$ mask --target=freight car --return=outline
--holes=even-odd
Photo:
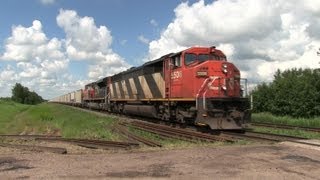
[[[234,64],[228,62],[224,53],[214,47],[194,47],[175,53],[168,54],[160,58],[146,63],[141,66],[132,68],[126,71],[99,80],[86,85],[83,91],[82,104],[87,107],[125,114],[137,115],[161,119],[165,121],[174,121],[189,124],[204,125],[208,126],[212,129],[242,129],[250,122],[251,114],[248,98],[242,96],[246,93],[246,80],[240,79],[240,72]],[[240,84],[245,81],[245,85]]]

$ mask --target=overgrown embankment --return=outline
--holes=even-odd
[[[301,127],[305,127],[320,128],[320,117],[310,118],[295,118],[288,116],[277,116],[273,115],[270,113],[256,113],[252,114],[252,122],[263,123],[279,124],[296,126]],[[255,131],[279,134],[295,136],[303,137],[308,138],[313,138],[320,139],[320,133],[312,132],[296,129],[288,130],[290,129],[279,129],[263,127],[255,127]]]
[[[114,117],[102,116],[98,113],[84,111],[69,106],[58,104],[48,103],[44,103],[36,105],[25,105],[14,102],[10,100],[0,100],[0,134],[35,134],[56,135],[60,135],[67,138],[99,139],[121,141],[128,141],[127,137],[119,134],[113,130],[114,125],[118,122]],[[152,133],[147,132],[130,127],[129,131],[139,136],[155,141],[168,148],[175,147],[183,147],[205,145],[219,145],[222,143],[210,143],[200,142],[192,143],[178,139],[164,138]]]
[[[44,103],[37,105],[25,105],[6,100],[0,100],[0,134],[37,134],[60,135],[64,137],[81,138],[95,138],[113,140],[118,139],[118,136],[112,133],[110,128],[115,121],[109,117],[102,117],[89,113],[80,111],[67,106],[60,105],[56,104]]]

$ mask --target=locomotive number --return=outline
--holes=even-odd
[[[182,78],[182,71],[175,71],[171,73],[171,79],[177,79]]]

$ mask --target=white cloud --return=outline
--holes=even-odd
[[[6,81],[10,81],[19,79],[19,78],[16,73],[15,70],[13,70],[12,66],[8,65],[4,70],[0,72],[0,82],[5,83]]]
[[[82,17],[78,16],[77,12],[72,10],[64,10],[62,9],[56,19],[59,26],[65,31],[66,35],[65,45],[67,54],[70,59],[77,60],[85,60],[92,64],[90,65],[88,76],[93,79],[99,78],[103,76],[111,75],[112,71],[109,69],[115,69],[115,72],[120,72],[121,69],[125,69],[129,67],[122,57],[115,53],[111,50],[112,38],[111,33],[106,26],[97,27],[92,17]]]
[[[5,48],[5,52],[0,59],[19,61],[32,61],[33,55],[35,53],[41,49],[41,45],[43,45],[46,43],[47,39],[45,35],[42,31],[42,26],[40,21],[36,20],[34,20],[32,26],[27,28],[26,28],[22,26],[12,27],[12,36],[7,39],[6,42]]]
[[[215,45],[226,53],[231,61],[235,63],[240,69],[243,75],[253,82],[272,80],[274,71],[278,68],[283,70],[287,68],[298,67],[302,67],[319,68],[319,64],[315,63],[317,58],[316,53],[317,49],[320,45],[319,40],[320,9],[314,1],[308,0],[302,1],[266,0],[257,1],[253,0],[221,0],[206,4],[201,0],[193,4],[182,3],[175,8],[175,17],[171,23],[163,30],[159,39],[154,40],[149,43],[149,59],[153,59],[168,53],[178,51],[194,45],[209,46]]]
[[[37,91],[41,89],[49,91],[51,90],[51,86],[58,83],[60,74],[66,73],[69,61],[64,52],[61,41],[56,38],[48,39],[42,29],[42,25],[40,21],[34,19],[32,26],[28,27],[20,26],[22,25],[12,27],[12,35],[5,40],[4,51],[2,55],[0,55],[0,60],[4,61],[11,62],[12,66],[7,66],[4,70],[0,71],[2,84],[7,83],[7,86],[3,87],[2,92],[0,92],[0,96],[8,96],[13,85],[17,82],[19,82],[33,90]],[[47,94],[43,93],[43,97],[47,97]]]
[[[96,27],[93,17],[81,17],[77,15],[76,11],[68,10],[61,10],[56,18],[58,26],[62,28],[66,35],[65,39],[52,38],[48,38],[42,29],[42,23],[38,20],[34,20],[31,27],[25,27],[21,25],[13,26],[11,36],[6,39],[4,46],[4,51],[0,56],[0,60],[13,65],[0,69],[0,96],[9,96],[12,86],[17,82],[39,93],[45,98],[50,98],[78,89],[83,88],[86,83],[97,80],[99,78],[114,74],[127,69],[129,66],[121,56],[113,52],[111,47],[112,41],[112,37],[110,32],[106,26]],[[69,64],[70,60],[83,60],[87,62],[88,66],[88,75],[84,79],[68,74]]]
[[[41,3],[45,5],[50,5],[55,3],[55,0],[40,0],[40,4]]]
[[[138,38],[139,41],[145,44],[147,44],[151,41],[150,40],[146,38],[142,35],[139,35]]]

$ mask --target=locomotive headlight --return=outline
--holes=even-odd
[[[227,88],[226,87],[226,86],[223,86],[221,87],[225,92]]]
[[[223,71],[225,74],[229,71],[227,69],[223,69]]]
[[[222,64],[222,69],[223,73],[227,74],[228,70],[227,69],[228,65],[226,64]]]

